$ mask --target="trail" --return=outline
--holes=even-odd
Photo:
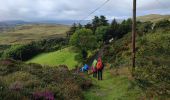
[[[103,54],[104,48],[107,46],[105,45],[101,47],[97,53],[93,56],[92,56],[90,60],[88,60],[87,64],[91,66],[95,58],[97,60],[100,55],[102,58]]]
[[[91,76],[92,82],[94,85],[93,87],[88,90],[84,92],[85,100],[137,100],[141,99],[142,95],[143,95],[142,92],[138,86],[134,84],[132,84],[133,82],[132,80],[128,80],[130,79],[125,75],[114,75],[114,71],[109,69],[110,68],[106,67],[103,72],[103,80],[101,80],[99,81]],[[125,71],[125,72],[129,69],[125,68],[120,70]]]
[[[100,81],[95,78],[92,77],[92,74],[90,77],[94,86],[87,91],[84,92],[85,100],[135,100],[142,99],[140,98],[144,96],[143,95],[142,91],[137,85],[133,84],[132,85],[133,81],[134,80],[130,80],[129,77],[131,75],[129,71],[128,67],[124,67],[119,69],[118,72],[119,75],[117,75],[115,69],[110,69],[110,67],[106,65],[103,71],[103,80],[100,80]],[[93,60],[98,58],[98,56],[103,56],[103,52],[105,48],[108,45],[103,45],[100,50],[94,55],[88,63],[90,65],[91,65]]]

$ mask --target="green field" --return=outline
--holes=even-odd
[[[66,31],[70,30],[69,29],[69,26],[63,25],[56,25],[40,24],[29,24],[27,25],[23,25],[17,26],[14,28],[7,31],[3,32],[0,33],[0,44],[20,44],[27,43],[32,41],[36,41],[36,40],[49,38],[60,37],[66,36]]]
[[[67,48],[53,52],[48,53],[44,53],[39,55],[28,61],[26,62],[31,63],[29,62],[34,63],[38,63],[44,65],[56,66],[59,65],[67,65],[69,68],[70,69],[76,68],[74,67],[79,64],[79,62],[75,60],[76,55],[78,55],[78,53],[77,53],[73,50],[72,49],[74,48],[69,47]]]
[[[131,80],[128,79],[127,75],[121,75],[115,76],[117,75],[112,75],[110,70],[109,69],[105,69],[103,74],[104,76],[103,75],[103,79],[102,81],[98,81],[97,79],[92,78],[93,83],[94,85],[92,89],[91,87],[91,89],[84,92],[85,100],[139,100],[142,96],[143,95],[141,90],[140,89],[137,85],[133,85]]]

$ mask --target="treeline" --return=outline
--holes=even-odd
[[[105,16],[95,16],[92,20],[92,22],[85,25],[77,24],[74,23],[70,29],[67,33],[68,38],[69,37],[75,33],[76,31],[77,30],[82,29],[82,28],[91,30],[94,36],[95,35],[97,37],[97,41],[108,42],[109,39],[114,38],[120,38],[125,34],[131,31],[132,20],[130,19],[124,20],[120,23],[117,22],[115,18],[110,24],[108,21]]]
[[[67,36],[69,39],[70,46],[71,45],[78,47],[82,52],[82,55],[85,60],[88,54],[88,51],[93,51],[100,48],[102,45],[109,42],[109,40],[114,38],[118,39],[122,37],[126,34],[131,31],[131,27],[132,21],[131,19],[124,20],[120,23],[117,22],[115,18],[110,24],[108,21],[105,16],[96,16],[92,19],[91,23],[85,24],[87,25],[75,24],[75,22],[67,33]]]
[[[87,23],[86,25],[81,25],[80,23],[78,24],[74,23],[70,29],[67,33],[68,38],[69,37],[73,35],[76,31],[82,29],[82,28],[89,29],[93,32],[93,36],[94,35],[97,37],[98,41],[108,42],[108,40],[114,38],[118,39],[122,37],[129,32],[131,32],[132,28],[132,19],[123,20],[123,21],[119,23],[116,19],[113,19],[111,23],[109,23],[105,16],[101,15],[102,16],[96,16],[92,19],[91,23]],[[143,34],[149,32],[155,32],[157,30],[164,28],[164,30],[168,30],[170,25],[170,21],[168,20],[161,20],[161,21],[154,23],[153,23],[149,21],[147,22],[143,22],[137,21],[137,33],[139,34]]]
[[[90,50],[96,50],[94,49],[99,48],[104,44],[110,43],[112,39],[113,40],[121,39],[122,37],[132,31],[132,20],[130,19],[124,20],[121,22],[119,24],[115,18],[110,24],[108,21],[105,16],[96,16],[92,19],[91,23],[85,24],[87,25],[75,24],[75,22],[67,33],[67,36],[69,40],[70,45],[76,46],[77,47],[82,51],[82,55],[84,59],[86,58],[88,54],[87,51]],[[161,21],[156,23],[148,22],[143,22],[137,21],[137,34],[141,36],[144,35],[149,32],[154,32],[158,30],[163,31],[160,29],[164,28],[164,30],[169,30],[166,27],[170,26],[170,21],[166,20]],[[130,38],[129,40],[131,40]]]
[[[25,61],[33,57],[38,54],[42,53],[43,52],[48,52],[57,50],[61,48],[67,44],[67,42],[65,38],[56,38],[54,39],[46,39],[38,41],[34,41],[30,43],[26,44],[14,45],[10,47],[11,48],[5,50],[2,54],[2,58],[12,58],[12,59]]]

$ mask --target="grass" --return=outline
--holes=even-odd
[[[59,65],[67,65],[69,68],[70,69],[76,68],[74,67],[79,64],[79,62],[75,60],[75,57],[79,54],[77,53],[71,49],[74,49],[71,47],[69,47],[67,48],[53,52],[48,53],[44,53],[39,55],[28,61],[26,62],[31,63],[29,62],[34,63],[38,63],[44,65],[56,66]]]
[[[40,24],[32,24],[28,25],[25,25],[17,26],[13,29],[7,30],[9,31],[1,32],[0,35],[0,44],[20,44],[27,43],[31,41],[35,41],[41,39],[49,38],[60,37],[66,36],[66,31],[70,30],[69,29],[69,26],[63,25],[56,25]]]
[[[104,70],[103,79],[102,81],[99,81],[93,78],[92,80],[94,85],[91,89],[84,92],[85,99],[88,100],[138,100],[141,96],[142,92],[136,85],[132,85],[131,82],[128,78],[129,77],[124,76],[120,75],[122,76],[111,76],[110,71],[111,70]]]

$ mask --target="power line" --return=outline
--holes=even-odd
[[[91,15],[101,8],[111,0],[108,0],[106,1],[100,5],[100,6],[95,9],[85,17],[80,20],[79,23],[80,23],[84,20],[86,19]]]

